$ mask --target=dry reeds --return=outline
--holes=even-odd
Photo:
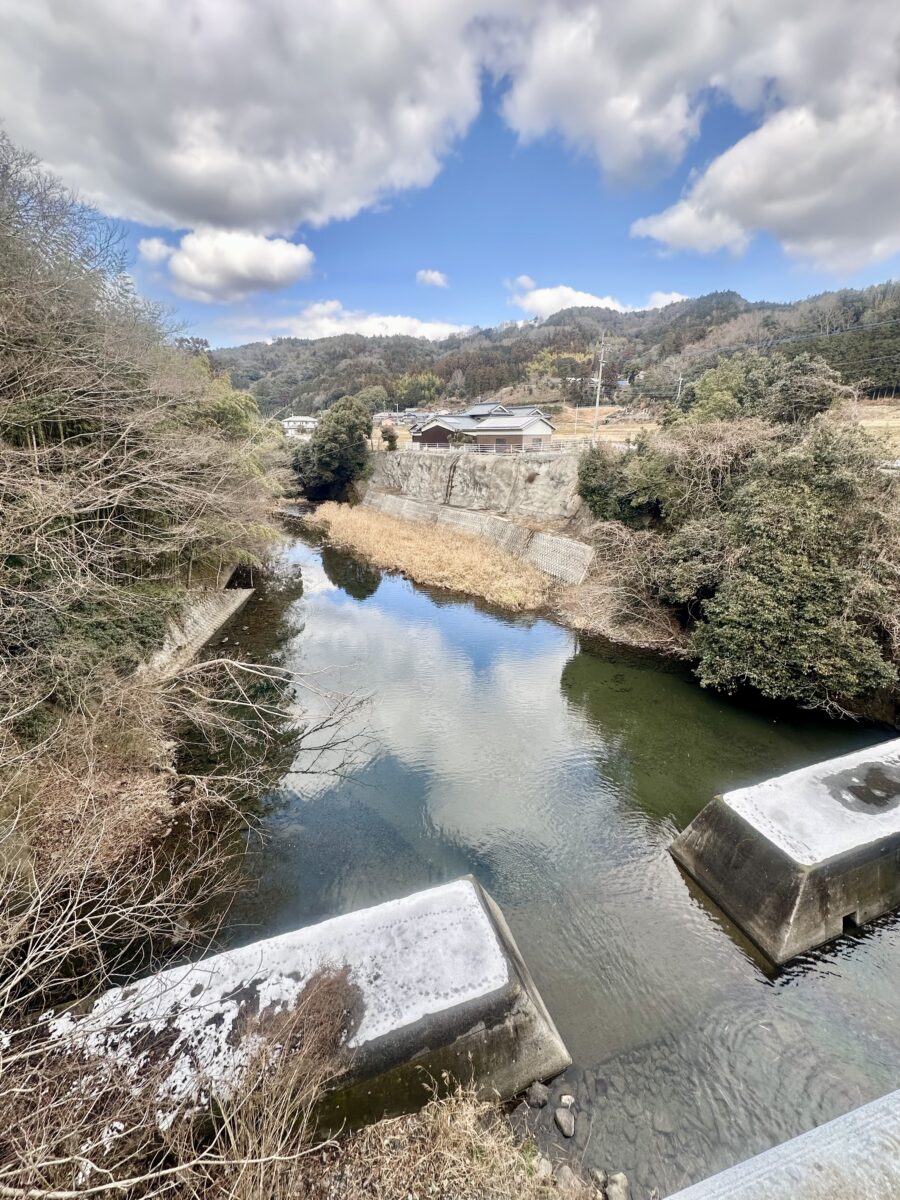
[[[480,597],[497,606],[517,611],[539,609],[550,604],[555,593],[552,584],[540,571],[481,538],[436,525],[410,522],[359,506],[354,507],[328,502],[318,508],[309,523],[326,530],[333,544],[354,550],[382,568],[401,572],[416,582]]]

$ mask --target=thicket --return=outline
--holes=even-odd
[[[176,344],[160,312],[137,297],[126,275],[116,232],[0,134],[0,1044],[0,1190],[4,1195],[159,1194],[184,1181],[188,1194],[260,1194],[261,1161],[281,1161],[271,1145],[254,1148],[254,1120],[269,1096],[264,1087],[243,1096],[226,1129],[184,1129],[184,1139],[167,1142],[156,1125],[153,1071],[137,1082],[114,1069],[107,1077],[49,1038],[41,1016],[49,1006],[89,1000],[116,978],[151,969],[191,940],[207,944],[239,881],[248,819],[235,802],[266,775],[266,752],[290,742],[291,759],[307,734],[314,746],[306,766],[335,747],[349,699],[300,727],[295,679],[283,670],[219,657],[176,668],[146,664],[192,587],[215,586],[224,563],[260,564],[275,534],[266,517],[279,481],[280,438],[259,420],[254,401],[211,372],[201,346]],[[296,1097],[288,1095],[265,1129],[283,1142],[295,1133]]]
[[[685,631],[701,683],[729,692],[748,686],[766,695],[836,712],[853,709],[877,692],[895,687],[900,656],[900,501],[895,477],[881,466],[889,452],[859,427],[852,412],[855,393],[820,358],[743,354],[727,359],[686,388],[681,404],[670,408],[660,432],[640,439],[632,452],[617,455],[599,446],[586,452],[580,464],[578,489],[601,524],[597,535],[608,541],[611,526],[621,531],[615,539],[633,568],[639,561],[642,596],[667,605]]]

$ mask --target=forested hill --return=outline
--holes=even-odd
[[[427,403],[451,398],[470,399],[509,385],[552,376],[586,381],[592,371],[591,354],[601,334],[605,334],[607,389],[612,396],[617,378],[630,380],[629,400],[663,400],[673,395],[680,376],[686,381],[713,365],[721,354],[737,349],[779,350],[788,355],[806,352],[819,353],[850,382],[864,380],[871,395],[900,387],[900,283],[890,282],[864,289],[830,292],[789,304],[749,302],[734,292],[720,292],[678,302],[661,309],[622,313],[595,307],[566,309],[544,320],[479,329],[438,342],[404,336],[372,337],[350,334],[313,340],[286,338],[214,351],[213,363],[229,372],[234,386],[252,391],[264,413],[313,412],[330,405],[337,398],[377,384],[384,387],[389,399],[405,403]]]

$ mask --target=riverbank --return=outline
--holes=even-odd
[[[366,507],[326,502],[307,519],[307,524],[326,533],[333,544],[361,554],[376,566],[403,574],[415,582],[477,597],[514,612],[544,610],[555,606],[561,589],[536,568],[479,537],[450,529],[403,520]]]
[[[596,558],[582,584],[569,585],[553,580],[527,562],[504,551],[486,539],[438,525],[410,521],[367,507],[327,502],[305,519],[308,525],[325,533],[332,544],[359,554],[378,567],[400,573],[414,582],[478,598],[512,612],[552,612],[562,624],[579,632],[632,648],[673,655],[682,655],[686,637],[673,617],[646,595],[623,558],[623,548],[615,539],[605,538],[602,554]],[[628,563],[636,561],[632,551]]]

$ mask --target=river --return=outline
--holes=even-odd
[[[900,922],[889,918],[772,974],[742,937],[688,884],[666,852],[671,839],[715,793],[881,740],[881,730],[758,705],[739,704],[700,688],[683,667],[602,645],[589,645],[550,620],[507,616],[411,585],[298,535],[287,538],[273,572],[225,634],[256,659],[281,663],[306,673],[318,689],[364,693],[372,700],[353,720],[367,737],[352,775],[286,773],[279,787],[263,799],[265,839],[248,850],[248,868],[259,884],[234,907],[227,936],[243,943],[472,872],[498,901],[575,1062],[568,1074],[584,1116],[568,1149],[590,1166],[626,1171],[638,1188],[657,1185],[663,1195],[839,1114],[896,1086],[900,1077]]]

